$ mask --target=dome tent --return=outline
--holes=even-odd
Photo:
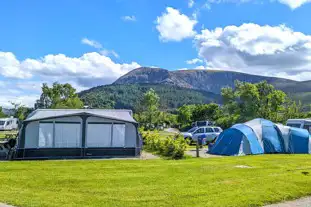
[[[270,153],[279,153],[302,154],[311,154],[311,140],[308,130],[290,127],[279,124],[275,124],[269,120],[261,119],[255,119],[243,124],[237,124],[221,133],[213,145],[209,147],[208,153],[220,155],[242,155]]]
[[[275,124],[273,122],[263,119],[255,119],[250,121],[243,124],[238,124],[226,130],[221,133],[213,146],[210,146],[208,153],[212,154],[225,155],[230,155],[228,156],[237,155],[248,155],[252,154],[275,153],[285,153],[285,149],[282,134]]]
[[[264,152],[257,139],[257,137],[253,130],[248,126],[244,124],[237,124],[222,132],[217,139],[214,145],[209,147],[209,154],[224,155],[230,156],[239,155],[262,154],[264,153]]]

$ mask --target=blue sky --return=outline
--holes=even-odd
[[[40,87],[43,82],[51,83],[55,81],[72,83],[79,91],[94,86],[112,83],[117,78],[135,68],[142,66],[162,67],[170,70],[185,69],[193,69],[204,70],[212,69],[229,70],[288,78],[298,80],[307,80],[311,73],[311,28],[309,22],[311,18],[311,0],[159,0],[155,1],[147,0],[93,0],[89,1],[59,0],[48,1],[30,0],[22,1],[12,0],[0,1],[0,105],[9,106],[9,101],[19,102],[31,106],[40,93]]]

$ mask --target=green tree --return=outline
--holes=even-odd
[[[42,93],[39,100],[38,99],[35,105],[35,108],[51,108],[55,109],[60,108],[70,108],[74,109],[83,108],[84,105],[82,101],[81,101],[76,93],[76,89],[74,88],[69,84],[68,83],[64,84],[60,84],[56,82],[54,83],[53,83],[52,87],[50,87],[45,83],[43,84],[42,89]]]
[[[4,118],[8,116],[7,115],[3,113],[3,110],[1,106],[0,108],[0,118]]]
[[[147,128],[152,128],[152,126],[154,126],[158,125],[161,120],[160,121],[161,114],[158,107],[159,107],[159,103],[160,99],[156,92],[152,89],[149,89],[143,96],[143,98],[140,105],[140,111],[136,116],[135,118]]]
[[[25,106],[20,103],[9,102],[12,104],[14,113],[14,117],[18,118],[18,119],[23,121],[24,120],[26,119],[29,114],[33,111],[33,108],[30,108]]]
[[[221,111],[219,105],[214,103],[212,103],[208,104],[196,105],[195,109],[193,112],[192,117],[193,121],[197,121],[204,120],[214,121],[218,119],[221,113]]]
[[[177,120],[182,126],[186,126],[191,124],[193,121],[193,112],[195,111],[196,107],[196,105],[186,105],[179,107],[177,110]]]
[[[224,115],[218,122],[226,123],[224,125],[229,125],[230,121],[225,121],[225,117],[233,122],[244,122],[256,118],[263,118],[268,119],[275,122],[285,122],[289,116],[297,116],[301,108],[296,106],[296,103],[292,102],[283,91],[277,90],[270,84],[265,81],[255,84],[243,82],[235,81],[235,89],[229,88],[222,88],[222,95],[224,103],[223,109]]]

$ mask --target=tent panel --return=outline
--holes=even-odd
[[[230,129],[223,131],[219,136],[216,141],[216,142],[210,150],[209,153],[213,154],[224,155],[232,156],[234,155],[238,155],[240,150],[241,143],[243,136],[243,134],[239,131],[235,129],[230,128]]]
[[[300,154],[308,154],[309,152],[309,133],[307,130],[296,128],[291,128],[290,134],[289,145],[289,150],[291,153]]]
[[[25,148],[38,148],[39,144],[39,122],[32,122],[28,124],[25,129]]]
[[[56,123],[55,126],[55,147],[60,148],[76,148],[81,147],[81,124],[58,123]]]
[[[92,124],[88,123],[90,124],[87,124],[86,146],[89,147],[111,147],[112,126],[111,124]]]
[[[54,129],[54,124],[52,123],[40,123],[39,126],[39,140],[38,147],[41,148],[49,148],[53,147]]]
[[[269,124],[264,124],[262,125],[263,135],[263,141],[264,149],[265,153],[283,153],[285,152],[282,139],[277,131],[274,126],[275,125]]]
[[[124,147],[125,145],[125,124],[113,124],[113,134],[112,143],[112,147]]]
[[[276,124],[276,126],[278,129],[283,139],[284,145],[284,152],[287,152],[285,153],[289,152],[289,141],[290,127],[279,124]]]

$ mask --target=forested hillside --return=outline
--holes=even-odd
[[[153,88],[160,97],[160,108],[163,110],[169,110],[178,108],[180,106],[187,104],[198,104],[215,102],[217,103],[221,103],[221,96],[210,92],[188,89],[170,85],[152,84],[125,84],[123,85],[110,85],[100,86],[81,92],[79,95],[84,104],[92,108],[126,108],[134,110],[140,106],[140,101],[142,100],[143,94],[151,88]]]

